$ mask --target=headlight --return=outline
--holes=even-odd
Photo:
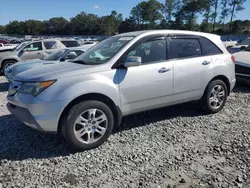
[[[55,83],[55,80],[51,81],[37,82],[26,82],[21,85],[18,91],[19,93],[23,93],[30,94],[34,96],[37,96],[38,95],[43,91],[49,87],[54,83]]]

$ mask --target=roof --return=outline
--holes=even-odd
[[[145,30],[141,31],[137,31],[125,33],[123,33],[116,36],[137,36],[142,35],[159,34],[178,34],[195,35],[207,37],[221,37],[218,35],[208,33],[198,32],[193,31],[179,30]]]

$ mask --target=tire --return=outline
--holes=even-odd
[[[97,101],[84,101],[74,106],[70,109],[68,114],[66,114],[65,120],[62,125],[62,129],[61,132],[67,143],[70,149],[74,151],[82,151],[92,149],[97,147],[103,144],[108,138],[112,132],[114,125],[114,116],[110,108],[105,104],[101,102]],[[81,136],[75,136],[77,135],[76,131],[78,131],[79,135],[84,134]],[[91,138],[96,138],[96,141],[91,140]],[[97,119],[103,117],[101,121]],[[81,122],[79,124],[75,122]],[[95,110],[95,114],[94,112],[93,108]],[[98,121],[101,122],[102,123],[98,123]],[[106,129],[104,132],[104,127]],[[88,141],[89,139],[89,143],[87,143]]]
[[[226,84],[221,80],[214,80],[210,82],[207,87],[202,98],[199,103],[203,110],[204,110],[208,113],[213,114],[218,112],[222,110],[225,105],[227,98],[228,94],[228,90]],[[223,97],[219,97],[222,96],[223,91],[224,93]]]
[[[3,64],[2,69],[4,75],[5,73],[5,69],[10,66],[16,63],[16,61],[12,60],[7,60],[3,62]]]
[[[227,49],[228,52],[231,53],[231,50],[232,46],[228,46]]]

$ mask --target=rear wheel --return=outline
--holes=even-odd
[[[214,80],[209,83],[201,100],[200,99],[200,104],[201,106],[206,112],[211,113],[216,113],[220,111],[224,106],[226,102],[228,94],[228,92],[226,84],[221,80]]]
[[[91,149],[99,146],[105,142],[108,138],[112,132],[114,124],[114,119],[113,114],[109,107],[105,104],[101,102],[97,101],[84,101],[72,107],[67,116],[66,121],[62,126],[62,131],[66,141],[73,150],[80,151]]]

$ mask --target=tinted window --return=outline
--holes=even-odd
[[[40,42],[34,42],[36,43],[32,43],[25,47],[24,50],[25,51],[38,51],[42,50],[42,43]]]
[[[171,58],[175,59],[178,58],[187,58],[201,56],[201,47],[199,42],[198,39],[190,39],[172,38],[170,42],[170,54]]]
[[[44,58],[44,60],[52,61],[53,60],[57,60],[62,56],[70,50],[65,49],[61,49],[63,50],[60,50],[51,54]]]
[[[134,48],[129,52],[127,56],[138,56],[142,58],[142,64],[150,63],[152,62],[156,62],[164,60],[166,60],[166,40],[163,38],[156,38],[145,42],[141,43]]]
[[[48,41],[44,42],[44,45],[46,49],[54,49],[58,48],[57,42],[55,41]]]
[[[78,56],[79,56],[85,52],[78,50],[74,50],[74,51],[77,55]]]
[[[209,40],[204,38],[203,38],[200,40],[201,42],[204,55],[210,55],[221,54],[222,52],[216,45]]]
[[[64,46],[68,48],[69,47],[77,47],[81,45],[76,41],[61,41],[64,45]]]

